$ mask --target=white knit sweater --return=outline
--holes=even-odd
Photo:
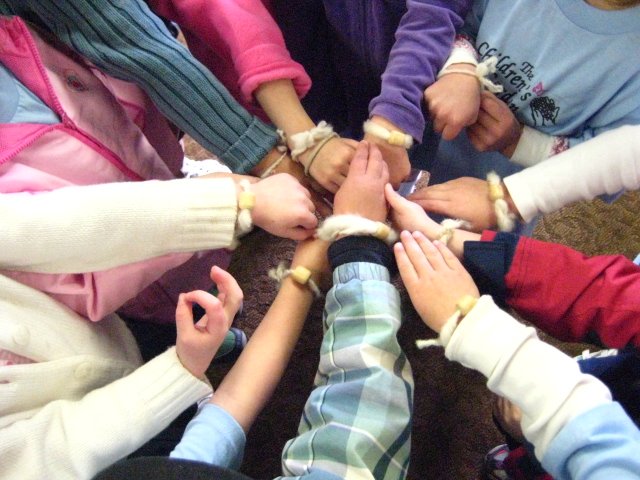
[[[130,332],[117,316],[112,315],[97,323],[89,322],[44,294],[0,275],[0,348],[32,359],[37,363],[0,367],[0,479],[88,479],[105,467],[132,452],[162,430],[183,410],[211,391],[211,386],[192,376],[181,364],[173,348],[141,367],[140,353]],[[17,268],[29,271],[59,272],[109,268],[171,252],[214,248],[228,245],[233,237],[236,212],[235,188],[231,180],[200,180],[124,183],[62,189],[47,193],[0,195],[0,216],[3,220],[0,232],[0,268]]]

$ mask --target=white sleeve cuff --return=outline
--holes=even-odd
[[[551,155],[555,137],[544,133],[525,125],[522,132],[520,139],[514,152],[511,158],[512,162],[522,165],[526,167],[536,164],[546,159]]]
[[[537,458],[542,458],[549,444],[564,425],[576,416],[601,404],[611,401],[609,390],[595,378],[581,373],[576,362],[555,348],[539,340],[534,329],[523,325],[496,306],[490,296],[483,296],[457,327],[445,351],[447,358],[457,361],[484,374],[488,379],[487,386],[492,392],[505,397],[521,408],[523,414],[522,427],[526,438],[534,444]]]

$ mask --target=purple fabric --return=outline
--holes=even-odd
[[[277,18],[294,59],[302,63],[314,82],[311,92],[305,99],[305,106],[317,120],[326,119],[355,138],[362,135],[361,124],[372,114],[382,115],[410,134],[418,141],[422,139],[425,123],[422,107],[422,96],[424,88],[433,82],[437,72],[448,56],[456,31],[462,24],[472,0],[323,0],[324,10],[319,3],[300,0],[281,0],[273,2]]]

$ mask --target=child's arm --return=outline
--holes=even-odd
[[[209,70],[198,62],[184,46],[171,36],[160,19],[153,14],[142,0],[128,1],[126,10],[111,0],[49,0],[26,2],[19,0],[7,0],[1,13],[21,15],[28,18],[34,15],[48,27],[67,45],[93,62],[101,69],[115,77],[136,83],[145,90],[163,114],[207,149],[217,155],[235,172],[247,172],[253,169],[275,145],[277,138],[274,130],[244,110],[218,81]]]
[[[381,92],[369,103],[369,116],[373,122],[377,123],[388,130],[393,130],[410,135],[417,143],[422,141],[425,125],[425,120],[422,105],[424,88],[435,81],[436,75],[450,52],[456,29],[462,25],[464,16],[472,2],[465,0],[450,1],[446,2],[429,0],[408,0],[406,4],[406,10],[395,32],[395,41],[388,57],[388,61],[381,78]],[[396,186],[409,174],[410,166],[406,149],[402,146],[394,146],[370,134],[366,134],[364,139],[377,145],[381,150],[390,168],[390,182]]]
[[[329,257],[333,270],[334,286],[327,296],[324,319],[324,334],[315,386],[307,401],[297,437],[288,442],[283,451],[283,475],[287,477],[311,475],[317,478],[344,478],[356,470],[364,477],[404,478],[407,474],[413,382],[410,366],[396,338],[401,322],[399,295],[390,281],[389,270],[392,266],[392,255],[387,245],[375,237],[347,236],[336,241],[329,249]],[[390,176],[378,149],[371,145],[367,156],[364,141],[357,149],[347,179],[335,197],[335,215],[349,214],[380,222],[385,220],[387,209],[383,189]]]
[[[511,212],[527,221],[539,213],[549,213],[575,201],[592,199],[598,195],[606,193],[611,194],[623,190],[631,191],[640,188],[640,128],[636,126],[627,126],[605,133],[538,164],[503,179],[505,193]],[[495,214],[488,193],[488,181],[467,177],[462,177],[441,184],[430,186],[413,194],[410,198],[421,205],[427,211],[451,217],[467,219],[475,231],[495,226]]]
[[[518,405],[523,412],[522,425],[524,435],[535,447],[536,455],[556,478],[582,478],[586,469],[590,478],[635,478],[640,464],[637,453],[640,443],[640,433],[623,411],[612,402],[608,389],[594,377],[581,373],[575,361],[537,338],[534,329],[524,326],[498,308],[488,296],[479,298],[473,307],[461,316],[446,318],[446,312],[454,312],[457,308],[453,293],[474,297],[478,294],[472,280],[454,255],[442,244],[434,245],[421,234],[411,236],[405,232],[395,249],[399,270],[411,298],[426,324],[441,333],[439,339],[448,358],[480,372],[487,377],[489,389]]]
[[[8,311],[13,315],[12,321],[27,331],[29,323],[35,319],[42,324],[51,323],[43,331],[57,332],[50,341],[57,346],[52,350],[61,357],[24,365],[2,367],[0,381],[4,400],[9,400],[0,434],[0,477],[5,478],[91,478],[98,472],[136,450],[168,426],[181,412],[211,392],[211,387],[204,377],[204,373],[219,346],[239,304],[241,293],[231,276],[215,268],[211,278],[221,285],[226,297],[219,300],[205,292],[191,292],[181,297],[176,316],[178,331],[177,345],[141,366],[134,339],[121,320],[111,317],[98,327],[86,322],[39,292],[27,291],[31,299],[22,301]],[[34,393],[26,405],[15,405],[4,393],[6,389],[27,389]],[[196,301],[206,310],[206,315],[194,326],[190,305]],[[84,338],[87,343],[77,347],[67,345]],[[55,380],[37,384],[45,375]],[[9,282],[2,289],[12,288]]]
[[[314,296],[309,287],[298,284],[288,275],[283,281],[276,297],[264,318],[251,337],[240,356],[215,392],[210,401],[190,423],[182,440],[172,453],[172,457],[203,461],[225,467],[238,468],[243,454],[245,435],[268,400],[280,380],[299,337]],[[326,269],[326,242],[319,240],[310,240],[299,244],[290,268],[300,265],[313,271],[312,279],[320,284],[320,273]]]

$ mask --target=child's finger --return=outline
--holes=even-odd
[[[459,260],[443,242],[438,241],[434,241],[433,243],[441,254],[444,261],[449,268],[456,270],[464,267]]]
[[[369,148],[368,163],[367,162],[366,172],[376,178],[380,177],[382,170],[382,164],[385,163],[383,159],[382,154],[376,144],[371,144]]]
[[[402,243],[398,242],[393,247],[395,257],[399,272],[405,284],[411,284],[417,282],[419,279],[418,275],[413,265],[409,259]]]
[[[424,254],[426,259],[434,270],[441,270],[445,267],[448,267],[444,260],[441,253],[432,242],[428,239],[420,232],[416,231],[417,232],[413,232],[413,236],[419,246]]]
[[[402,231],[400,237],[401,241],[409,259],[417,273],[421,277],[428,273],[434,271],[422,250],[412,235],[407,231]]]
[[[354,175],[362,175],[366,172],[368,160],[369,152],[369,144],[365,141],[361,141],[356,148],[354,156],[350,164],[349,174]]]
[[[230,320],[234,318],[242,303],[243,299],[243,294],[242,290],[233,276],[219,267],[218,266],[214,266],[211,271],[211,278],[216,284],[220,292],[224,294],[224,310]]]
[[[193,329],[193,323],[192,304],[188,302],[184,294],[180,294],[178,298],[176,310],[176,328],[178,337],[182,337],[188,335]]]
[[[393,210],[401,210],[404,206],[405,208],[408,201],[395,191],[393,187],[389,182],[385,186],[385,196],[387,201]]]

